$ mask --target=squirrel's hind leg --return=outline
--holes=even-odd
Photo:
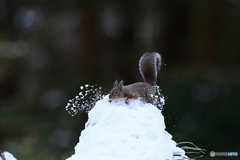
[[[146,100],[145,98],[147,104],[148,103],[154,104],[155,98],[155,94],[151,93],[150,93],[146,95]]]

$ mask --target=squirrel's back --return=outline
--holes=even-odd
[[[152,86],[155,86],[157,81],[157,75],[158,71],[160,71],[161,62],[161,58],[160,54],[156,53],[157,52],[151,53],[146,52],[140,59],[139,62],[139,69],[143,79],[144,79],[144,81]]]

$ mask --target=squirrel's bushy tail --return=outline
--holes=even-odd
[[[139,62],[139,69],[143,79],[144,79],[144,81],[148,83],[152,86],[155,86],[157,81],[157,75],[158,71],[160,71],[161,62],[161,58],[160,54],[156,53],[157,52],[151,53],[146,52],[140,59]]]

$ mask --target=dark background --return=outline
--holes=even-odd
[[[146,52],[158,52],[162,55],[163,61],[162,69],[158,78],[158,82],[166,99],[166,104],[163,110],[167,131],[171,133],[175,142],[189,141],[207,150],[206,154],[202,159],[237,159],[233,157],[220,157],[210,158],[209,152],[240,152],[240,131],[239,124],[240,102],[239,98],[240,86],[240,0],[184,0],[180,1],[168,0],[144,0],[122,1],[101,0],[97,1],[65,0],[0,0],[0,149],[11,152],[18,159],[53,160],[66,159],[74,153],[74,147],[87,119],[86,112],[73,117],[64,110],[68,100],[74,98],[80,90],[79,86],[87,84],[97,84],[109,92],[113,84],[116,79],[123,79],[128,84],[142,80],[138,70],[138,62],[141,55]]]

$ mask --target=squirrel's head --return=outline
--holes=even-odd
[[[125,98],[122,91],[123,89],[123,80],[120,81],[118,85],[118,80],[116,80],[113,86],[113,88],[110,92],[109,97],[109,99],[113,100],[117,100],[120,99]]]

